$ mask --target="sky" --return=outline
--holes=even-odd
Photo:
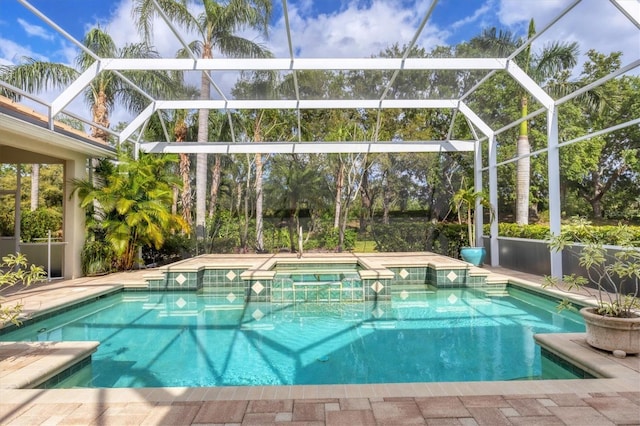
[[[411,41],[433,0],[286,0],[295,55],[301,57],[368,57],[376,55],[395,42],[402,46]],[[574,0],[439,0],[429,21],[416,43],[428,50],[439,45],[455,45],[479,34],[484,28],[497,27],[524,37],[530,19],[534,18],[539,31]],[[534,49],[551,40],[578,41],[583,55],[590,48],[606,54],[615,51],[623,51],[623,65],[640,58],[640,30],[632,24],[607,0],[583,0],[534,44]],[[25,57],[68,64],[73,64],[79,50],[75,46],[17,0],[0,0],[0,65],[17,64]],[[87,30],[97,25],[106,30],[119,46],[141,40],[131,14],[132,0],[30,0],[30,4],[48,17],[71,36],[80,42]],[[268,40],[262,40],[259,35],[248,32],[241,35],[264,43],[276,57],[290,57],[281,0],[273,0],[274,8]],[[154,27],[154,45],[160,54],[172,58],[180,45],[164,22],[157,22]],[[640,0],[621,0],[628,11],[640,19]],[[220,76],[222,89],[229,90],[236,76]],[[42,98],[48,100],[56,96],[55,92],[42,93]],[[602,23],[602,25],[584,25],[585,21]]]

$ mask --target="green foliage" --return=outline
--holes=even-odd
[[[605,245],[622,245],[625,241],[621,238],[619,230],[619,225],[615,226],[611,225],[584,225],[576,226],[574,222],[563,226],[563,233],[573,241],[578,242],[584,239],[593,239]],[[498,227],[499,229],[499,236],[515,238],[535,239],[544,240],[550,238],[550,231],[548,225],[519,225],[512,223],[500,223]],[[631,226],[627,225],[626,228],[628,233],[632,236],[632,240],[640,241],[640,226]],[[484,232],[487,236],[490,230],[489,225],[485,225]]]
[[[61,213],[57,210],[52,208],[42,207],[32,211],[26,211],[22,212],[21,223],[21,237],[24,242],[32,242],[38,239],[43,239],[48,237],[48,230],[52,231],[52,236],[55,237],[61,235],[63,218]]]
[[[120,270],[128,270],[133,268],[138,259],[138,250],[144,246],[152,246],[158,249],[163,246],[166,236],[175,231],[188,231],[188,227],[180,216],[172,214],[170,210],[173,199],[173,187],[180,184],[170,172],[169,165],[177,160],[172,156],[143,155],[137,161],[122,155],[116,167],[108,161],[102,161],[98,166],[96,184],[88,180],[73,180],[74,189],[80,197],[80,206],[86,209],[90,218],[97,222],[95,226],[103,230],[105,241],[111,244],[116,255],[116,267]]]
[[[339,229],[337,228],[330,227],[319,236],[318,237],[321,243],[320,246],[325,249],[331,251],[336,250],[339,246]],[[344,235],[343,250],[348,251],[353,250],[357,237],[357,231],[351,228],[347,228]],[[314,248],[307,243],[304,248],[307,250]]]
[[[420,226],[415,223],[410,223],[405,222],[401,223],[395,223],[392,225],[376,224],[372,229],[372,236],[376,244],[376,250],[380,252],[399,252],[422,251],[426,250],[426,234],[423,226],[421,231]]]
[[[207,253],[233,253],[237,251],[241,244],[240,237],[240,224],[237,218],[228,210],[223,210],[219,209],[214,217],[206,220],[206,227],[208,239]]]
[[[406,221],[389,225],[376,224],[372,229],[371,233],[376,245],[376,251],[397,252],[428,251],[454,257],[459,257],[460,248],[468,245],[467,225],[463,224],[451,223],[442,223]]]
[[[459,220],[460,222],[465,221],[467,225],[467,240],[470,246],[475,246],[476,212],[476,203],[479,203],[483,207],[489,209],[491,213],[491,220],[493,220],[494,214],[494,210],[489,201],[489,196],[484,192],[475,190],[471,188],[460,188],[454,195],[451,201],[453,209],[458,213]]]
[[[116,255],[113,246],[104,240],[96,240],[92,241],[88,241],[85,243],[81,252],[81,266],[83,274],[87,276],[99,275],[111,272],[115,269],[116,259]]]
[[[39,282],[44,281],[46,276],[44,269],[40,266],[33,265],[28,265],[27,258],[22,253],[10,254],[2,258],[0,265],[0,287],[5,286],[12,286],[21,283],[26,286]],[[22,304],[18,304],[10,306],[2,306],[0,303],[0,325],[10,322],[16,325],[20,325],[19,316],[22,311]]]
[[[171,234],[166,237],[163,245],[157,249],[154,247],[145,246],[142,251],[143,259],[146,265],[162,265],[186,258],[191,257],[194,253],[194,243],[189,235],[180,233],[176,234]]]
[[[574,219],[570,227],[551,239],[550,248],[555,251],[559,251],[577,241],[583,245],[579,255],[579,264],[587,270],[587,276],[565,275],[562,281],[568,286],[566,290],[585,293],[594,298],[597,304],[596,311],[599,315],[625,318],[638,317],[637,311],[640,307],[639,291],[640,279],[640,242],[626,225],[620,225],[615,228],[615,239],[622,249],[613,256],[608,253],[602,242],[602,235],[595,232],[595,228],[591,227],[589,222],[583,219]],[[622,294],[620,281],[628,279],[635,283],[635,292],[628,294]],[[559,287],[559,282],[551,277],[546,277],[545,287]],[[559,307],[567,307],[567,302],[563,301]],[[589,286],[595,284],[595,290]]]
[[[517,238],[538,239],[543,240],[548,238],[550,233],[549,227],[545,225],[520,225],[513,223],[500,223],[498,227],[499,228],[498,235],[505,237]],[[489,225],[485,225],[484,230],[485,234],[489,235]]]

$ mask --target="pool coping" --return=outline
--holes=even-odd
[[[374,398],[379,397],[481,395],[575,393],[577,388],[582,392],[640,392],[640,356],[630,356],[625,360],[616,360],[612,355],[589,347],[584,340],[584,333],[538,334],[535,339],[548,350],[566,360],[576,364],[591,374],[605,378],[589,379],[482,382],[413,383],[356,385],[314,385],[194,388],[126,388],[104,389],[83,388],[80,393],[78,389],[8,389],[0,385],[3,400],[12,401],[49,396],[55,400],[62,397],[66,400],[90,400],[95,395],[115,401],[129,401],[133,398],[159,402],[165,401],[239,399],[270,399],[287,398],[310,399],[332,397],[365,397]],[[128,283],[134,284],[150,270],[133,273],[112,274],[106,277],[85,278],[64,283],[58,290],[59,299],[47,297],[45,306],[41,300],[35,307],[28,303],[28,296],[23,297],[25,306],[33,316],[47,312],[129,287]],[[545,293],[556,293],[542,289],[538,283],[508,275],[508,270],[503,274],[477,267],[480,273],[486,273],[493,283],[503,279],[517,287],[521,286]],[[398,257],[388,256],[385,265],[399,261]],[[52,365],[48,373],[43,372],[41,378],[57,369]],[[29,382],[36,381],[30,377]],[[403,257],[411,257],[405,253]],[[81,361],[80,356],[75,359]]]
[[[97,349],[100,343],[96,341],[43,341],[39,342],[0,342],[0,389],[14,389],[35,388],[76,365],[91,356]]]

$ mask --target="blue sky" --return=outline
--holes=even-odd
[[[296,51],[303,56],[368,56],[376,54],[394,42],[405,43],[410,40],[431,2],[427,0],[288,0],[288,8]],[[522,35],[529,18],[534,17],[539,25],[544,25],[552,15],[570,4],[571,0],[439,0],[428,25],[423,32],[420,42],[427,48],[440,44],[453,45],[478,34],[484,28],[496,25]],[[75,54],[68,42],[16,0],[0,0],[0,63],[16,63],[22,55],[69,63]],[[137,34],[130,17],[131,0],[31,0],[31,4],[45,14],[79,41],[88,28],[98,24],[107,29],[123,42],[135,41]],[[270,43],[276,56],[287,56],[286,39],[282,19],[282,8],[280,0],[275,0]],[[606,0],[586,0],[577,9],[574,20],[589,13],[598,13],[601,17],[620,15]],[[581,28],[576,24],[571,30],[569,37],[574,39],[595,42],[597,37],[589,37],[592,28]],[[640,0],[622,0],[635,5],[640,10]]]
[[[432,0],[287,0],[288,12],[296,55],[304,57],[369,57],[377,54],[394,43],[405,44],[411,41]],[[539,30],[574,0],[439,0],[431,18],[421,34],[418,44],[429,50],[438,45],[453,45],[479,34],[483,28],[495,26],[523,36],[530,18],[534,18]],[[640,31],[633,25],[607,0],[584,0],[534,44],[534,49],[551,40],[578,41],[583,54],[592,48],[604,53],[619,50],[624,52],[623,65],[640,57]],[[0,64],[16,64],[25,56],[72,65],[78,51],[72,44],[16,0],[0,0]],[[138,33],[131,16],[132,0],[31,0],[30,3],[79,41],[90,27],[99,25],[110,33],[118,45],[139,41]],[[263,41],[277,57],[289,57],[281,0],[273,0],[274,12],[269,40]],[[172,58],[180,45],[163,21],[155,24],[154,45],[161,55]],[[633,14],[640,18],[640,0],[621,0]],[[229,76],[221,85],[231,87],[236,77]],[[584,21],[591,19],[603,24],[598,26],[584,25]],[[43,94],[43,99],[53,99],[54,93]],[[257,34],[245,33],[244,37],[257,38]]]

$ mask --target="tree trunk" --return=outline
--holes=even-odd
[[[220,155],[214,155],[214,164],[211,171],[211,176],[210,201],[208,214],[209,218],[213,218],[216,213],[218,196],[219,192],[221,176],[221,159]]]
[[[256,233],[255,250],[259,253],[264,252],[263,229],[263,169],[262,154],[256,152],[255,157],[255,168],[256,180],[255,184],[256,198]],[[262,141],[260,126],[260,121],[258,121],[254,129],[254,140],[257,144]]]
[[[366,163],[363,171],[363,175],[361,187],[362,209],[361,207],[359,222],[359,231],[362,233],[366,232],[368,221],[371,217],[371,210],[372,202],[371,195],[369,192],[369,172],[368,174],[369,165],[370,164]]]
[[[387,185],[389,185],[388,180],[388,171],[385,170],[383,174],[382,184],[383,188],[383,215],[382,220],[383,224],[388,225],[389,223],[389,215],[391,204],[391,192]]]
[[[207,179],[208,157],[206,153],[198,153],[196,156],[196,237],[200,240],[204,239],[205,235],[206,211]],[[209,111],[204,108],[199,111],[197,143],[204,143],[208,142],[208,123]],[[210,83],[205,71],[203,71],[201,77],[200,100],[208,100],[210,97]],[[203,45],[203,52],[202,57],[206,59],[212,58],[212,47],[208,44]]]
[[[336,177],[336,189],[335,204],[334,223],[333,227],[338,229],[340,222],[341,214],[344,183],[344,177],[345,167],[344,163],[340,157],[339,160],[339,165]]]
[[[103,127],[108,128],[110,125],[109,116],[109,112],[107,106],[107,95],[101,90],[98,94],[96,101],[92,108],[93,121]],[[106,144],[108,142],[109,133],[101,129],[96,127],[92,127],[92,137],[94,137],[103,140]]]
[[[32,164],[31,175],[31,191],[30,210],[33,211],[38,208],[39,190],[39,178],[40,164]]]
[[[172,201],[171,212],[173,215],[177,215],[178,211],[177,204],[178,206],[179,193],[179,189],[177,186],[173,186],[172,191],[173,189]]]
[[[183,185],[181,197],[182,209],[182,216],[190,228],[193,224],[191,211],[192,207],[192,198],[190,182],[190,169],[191,165],[189,155],[187,154],[181,153],[179,167]]]
[[[527,225],[529,222],[529,203],[530,181],[530,157],[526,156],[517,160],[516,191],[516,223],[520,225]],[[517,143],[517,156],[526,155],[530,154],[530,147],[528,135],[527,123],[525,119],[520,126],[520,134]],[[525,116],[528,114],[528,100],[526,96],[523,96],[521,101],[522,115]]]
[[[186,223],[191,227],[192,225],[192,213],[191,215],[192,202],[190,180],[190,169],[191,165],[189,155],[184,153],[179,153],[179,169],[183,184],[181,197],[182,211],[182,216]],[[174,131],[177,142],[183,142],[186,140],[187,132],[187,127],[184,121],[184,118],[180,117],[177,122]]]

